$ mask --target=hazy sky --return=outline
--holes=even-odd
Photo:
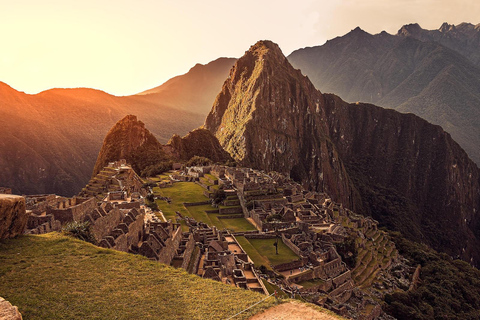
[[[438,29],[443,22],[457,24],[463,22],[480,23],[480,0],[327,0],[264,1],[260,0],[138,0],[134,1],[70,0],[44,1],[0,0],[0,79],[18,90],[33,93],[55,87],[92,87],[117,95],[133,94],[157,86],[172,77],[186,72],[197,63],[206,63],[219,57],[240,57],[257,40],[268,39],[278,43],[286,56],[298,48],[323,44],[327,40],[344,34],[358,26],[371,33],[378,33],[384,30],[394,34],[404,24],[417,22],[425,29]]]

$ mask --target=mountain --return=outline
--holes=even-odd
[[[205,65],[197,64],[185,74],[173,78],[161,85],[152,89],[140,93],[137,95],[143,95],[151,101],[160,101],[165,105],[188,111],[195,110],[195,112],[207,115],[211,108],[212,104],[231,68],[236,62],[236,58],[219,58]]]
[[[157,164],[161,162],[172,161],[186,161],[195,156],[205,157],[215,162],[223,162],[232,160],[229,154],[223,149],[218,140],[211,132],[205,129],[196,129],[190,132],[183,138],[175,134],[169,141],[167,145],[162,145],[155,137],[135,115],[128,115],[119,121],[110,129],[105,138],[95,164],[92,177],[103,169],[110,162],[125,159],[139,175],[146,168]]]
[[[293,68],[276,45],[268,41],[259,41],[233,67],[205,123],[205,128],[212,131],[226,150],[241,164],[269,171],[274,170],[285,173],[305,185],[330,194],[337,201],[358,212],[371,215],[385,226],[402,231],[408,238],[425,243],[452,256],[458,256],[477,265],[480,260],[480,216],[480,175],[478,167],[468,157],[464,150],[439,126],[433,125],[412,114],[405,114],[362,103],[350,104],[331,94],[321,94],[301,72]]]
[[[300,71],[293,69],[277,45],[269,41],[260,41],[249,50],[233,67],[205,122],[205,128],[214,133],[225,150],[230,153],[237,162],[248,167],[261,168],[268,171],[277,171],[289,173],[293,179],[303,182],[307,187],[324,190],[329,194],[337,195],[336,200],[345,204],[349,203],[353,206],[354,195],[350,180],[335,147],[327,137],[327,124],[319,120],[325,117],[322,95]]]
[[[442,126],[465,150],[476,163],[480,164],[480,101],[480,69],[476,61],[475,54],[479,55],[478,28],[464,24],[452,29],[472,30],[472,35],[468,32],[441,31],[449,28],[428,32],[417,25],[410,25],[402,27],[397,35],[391,35],[385,32],[373,35],[357,28],[344,36],[333,39],[321,46],[301,49],[293,52],[288,58],[294,67],[299,68],[309,77],[317,88],[324,92],[334,92],[350,102],[363,101],[404,112],[411,112],[435,124]],[[453,49],[463,47],[473,49],[457,50]],[[450,42],[450,48],[445,45]]]
[[[169,159],[162,146],[150,131],[145,128],[145,124],[137,119],[135,115],[128,115],[116,123],[108,133],[105,138],[94,167],[93,176],[102,170],[108,163],[122,159],[126,159],[132,166],[136,172],[141,172],[145,167]]]
[[[16,194],[33,194],[54,193],[67,196],[77,194],[89,179],[104,138],[109,129],[118,121],[129,114],[134,114],[143,119],[153,134],[160,142],[165,143],[175,134],[184,135],[202,124],[208,112],[205,108],[210,108],[215,98],[209,89],[220,78],[225,79],[229,71],[222,73],[225,68],[230,68],[233,64],[232,60],[222,58],[204,66],[196,65],[189,73],[173,79],[162,86],[153,94],[118,97],[97,90],[84,88],[70,89],[52,89],[33,95],[20,92],[0,82],[0,167],[0,186],[11,187]],[[221,83],[219,83],[216,92],[220,91]],[[196,87],[194,84],[197,79],[200,83]],[[198,99],[198,105],[191,102]]]
[[[470,23],[462,23],[458,25],[449,24],[445,21],[438,30],[427,30],[420,27],[417,23],[405,25],[398,31],[397,35],[401,36],[410,37],[426,42],[427,41],[439,43],[457,52],[466,57],[477,66],[480,66],[480,51],[478,50],[480,46],[480,24],[474,25]]]

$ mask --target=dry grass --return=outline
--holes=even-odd
[[[18,307],[25,319],[224,319],[266,297],[262,295],[191,275],[180,269],[175,269],[139,256],[102,248],[55,233],[38,236],[22,236],[17,239],[0,241],[0,291],[2,296]],[[253,314],[276,303],[273,298],[262,303],[251,312],[242,315],[237,319],[244,319]]]

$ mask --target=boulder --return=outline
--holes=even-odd
[[[18,310],[17,306],[12,306],[12,304],[1,297],[0,298],[0,319],[3,320],[22,320],[22,316]]]
[[[11,238],[23,233],[25,230],[29,215],[26,211],[25,204],[25,198],[20,196],[7,194],[0,194],[0,239],[4,239]]]

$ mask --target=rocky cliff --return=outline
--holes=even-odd
[[[230,153],[236,161],[245,166],[286,173],[296,180],[302,182],[304,186],[324,191],[333,196],[334,200],[354,207],[355,192],[335,147],[328,137],[328,129],[325,120],[323,96],[300,71],[293,69],[277,45],[269,41],[260,41],[252,47],[233,67],[205,122],[205,128],[214,133],[226,151]]]
[[[29,214],[26,213],[25,204],[25,198],[21,196],[6,194],[0,194],[0,239],[12,238],[23,233],[25,229],[28,219]]]
[[[145,128],[145,124],[137,119],[135,115],[128,115],[114,125],[105,138],[102,148],[100,151],[94,168],[93,175],[95,175],[110,162],[122,159],[126,159],[132,166],[135,171],[139,174],[145,167],[169,159],[162,146],[149,130]]]
[[[480,261],[480,220],[478,216],[480,201],[479,170],[462,149],[438,126],[433,125],[412,114],[404,114],[365,104],[347,104],[336,96],[321,94],[306,77],[292,67],[275,44],[268,41],[259,41],[233,67],[205,122],[205,127],[215,134],[224,148],[241,164],[266,170],[276,170],[287,174],[309,187],[328,192],[335,200],[360,212],[372,215],[384,225],[403,231],[411,239],[424,242],[453,256],[459,256],[476,264]]]

